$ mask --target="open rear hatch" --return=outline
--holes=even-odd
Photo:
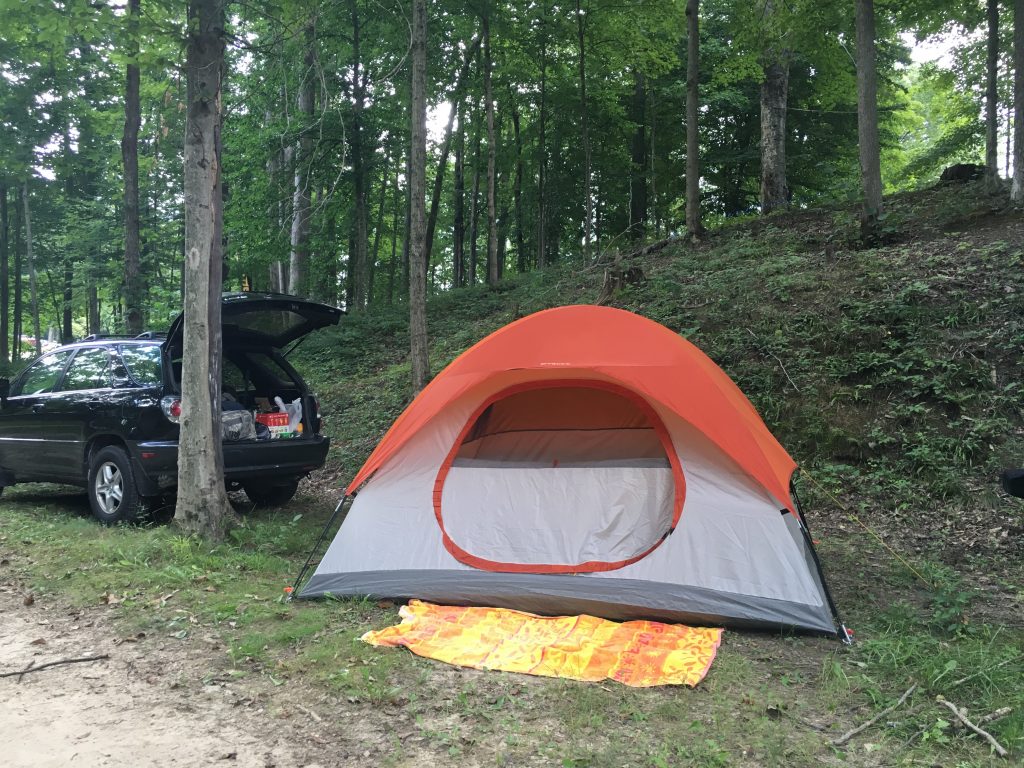
[[[318,329],[337,324],[343,313],[342,309],[292,296],[270,293],[226,292],[222,294],[221,310],[224,341],[233,340],[244,341],[281,349]],[[181,354],[183,339],[184,317],[182,313],[171,324],[165,344],[172,358]]]

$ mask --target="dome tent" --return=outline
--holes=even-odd
[[[401,414],[348,486],[347,497],[354,497],[344,522],[299,597],[335,596],[414,597],[440,603],[505,607],[545,614],[587,613],[614,619],[644,618],[737,626],[789,627],[837,635],[838,620],[789,481],[796,466],[740,390],[718,366],[692,344],[661,325],[627,311],[597,306],[569,306],[539,312],[505,326],[473,346],[444,369]]]

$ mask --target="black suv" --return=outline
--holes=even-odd
[[[148,501],[174,491],[177,480],[177,449],[183,320],[179,315],[165,335],[148,333],[136,338],[94,337],[63,346],[38,358],[10,382],[0,378],[0,488],[20,482],[57,482],[86,486],[93,514],[105,523],[133,520]],[[330,439],[322,435],[319,403],[285,356],[285,346],[295,345],[311,331],[340,322],[340,309],[281,294],[225,293],[222,300],[223,350],[223,391],[232,409],[254,412],[274,412],[277,397],[285,403],[302,402],[301,426],[287,440],[253,420],[249,438],[223,442],[226,484],[230,490],[242,489],[259,506],[285,504],[294,494],[300,479],[324,464]]]

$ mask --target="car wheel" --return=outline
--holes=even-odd
[[[129,457],[123,449],[117,446],[107,446],[97,451],[91,458],[88,476],[88,494],[93,515],[104,524],[134,521],[142,509],[142,501],[138,493]]]
[[[294,480],[273,485],[261,484],[243,484],[246,495],[257,507],[274,507],[283,506],[292,499],[297,490],[298,482]]]

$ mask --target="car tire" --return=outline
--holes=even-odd
[[[260,483],[254,484],[243,483],[243,488],[250,501],[258,507],[278,507],[287,504],[294,496],[298,487],[298,481],[292,480],[272,485]]]
[[[93,515],[101,522],[108,525],[117,523],[134,521],[142,510],[143,502],[138,492],[130,459],[124,449],[118,446],[107,446],[96,451],[90,459],[88,477],[88,496]]]

